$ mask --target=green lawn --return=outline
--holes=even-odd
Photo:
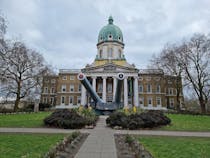
[[[171,125],[163,127],[161,129],[166,130],[170,130],[187,131],[210,131],[210,116],[200,116],[192,115],[174,114],[168,114],[167,116],[172,120]]]
[[[38,112],[40,113],[35,113],[19,114],[14,114],[4,115],[0,115],[0,127],[39,127],[43,126],[43,119],[51,113],[52,112]]]
[[[187,131],[210,131],[210,116],[199,116],[176,114],[167,114],[168,117],[172,120],[171,125],[165,126],[160,129],[164,130],[168,130]],[[38,113],[34,113],[7,115],[0,115],[0,127],[39,127],[43,126],[43,119],[51,113],[52,112],[42,112]]]
[[[3,158],[37,158],[41,157],[44,154],[59,141],[62,140],[65,135],[61,134],[1,134],[0,137],[0,157]]]
[[[156,137],[149,136],[145,137],[138,137],[138,139],[151,154],[156,158],[210,158],[210,138],[202,138],[182,137]]]

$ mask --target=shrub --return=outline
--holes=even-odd
[[[125,138],[125,142],[129,144],[130,146],[132,144],[134,140],[132,136],[128,134],[126,134]]]
[[[85,118],[84,118],[75,112],[76,111],[71,110],[63,109],[61,110],[57,110],[54,112],[49,116],[44,119],[44,124],[48,126],[51,126],[61,128],[70,129],[74,129],[83,128],[81,127],[85,126]]]
[[[20,108],[16,111],[19,112],[34,112],[34,104],[28,104],[28,105],[22,108]]]
[[[128,128],[131,129],[136,129],[136,127],[137,127],[141,128],[145,126],[145,123],[141,116],[141,114],[132,114],[128,116]]]
[[[86,125],[95,125],[97,120],[98,120],[98,116],[96,115],[94,111],[88,108],[77,108],[79,109],[75,109],[79,115],[84,116],[82,117],[86,118]]]
[[[44,124],[47,126],[55,127],[59,128],[70,129],[77,129],[82,128],[86,125],[94,125],[97,120],[96,117],[87,117],[80,115],[76,110],[70,109],[72,110],[66,109],[59,109],[54,112],[49,116],[44,119]]]
[[[171,120],[162,113],[164,112],[156,111],[147,111],[149,112],[138,113],[127,115],[125,113],[121,112],[116,112],[112,114],[107,118],[106,123],[111,127],[119,126],[125,129],[126,128],[131,129],[148,128],[152,128],[164,125],[170,124]]]
[[[115,112],[111,114],[110,115],[106,120],[106,123],[110,126],[112,127],[117,126],[123,126],[121,127],[126,128],[127,126],[127,121],[126,114],[122,112]]]
[[[39,106],[39,111],[45,111],[45,109],[49,109],[53,106],[52,105],[45,103],[40,103]]]

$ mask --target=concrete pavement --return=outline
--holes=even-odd
[[[210,137],[210,132],[199,132],[181,131],[170,131],[152,130],[114,130],[106,127],[104,130],[113,132],[115,134],[128,134],[141,135],[145,135],[164,136],[172,136],[197,137]],[[50,133],[48,134],[53,133],[51,134],[58,133],[68,133],[76,131],[78,131],[79,130],[66,129],[48,128],[15,128],[1,127],[0,129],[0,133]],[[91,133],[93,132],[98,128],[104,129],[102,127],[98,127],[99,121],[97,125],[94,129],[80,129],[79,131],[83,133]],[[104,125],[103,125],[104,127],[106,126]]]
[[[210,137],[210,132],[194,132],[178,131],[164,131],[148,130],[115,130],[115,134],[130,134],[137,135],[154,136],[171,136],[188,137]]]
[[[58,133],[65,133],[63,134],[70,133],[76,131],[76,130],[69,129],[65,129],[51,128],[10,128],[4,127],[6,128],[0,128],[0,133],[47,133],[51,134]]]
[[[109,128],[106,127],[105,125],[106,125],[105,121],[106,117],[105,116],[101,116],[98,121],[96,127],[92,131],[80,149],[76,155],[75,158],[113,158],[117,158],[115,143],[114,138],[114,131]]]

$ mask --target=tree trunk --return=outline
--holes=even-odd
[[[206,113],[206,106],[205,102],[203,98],[199,98],[199,102],[201,107],[201,113],[204,114]]]
[[[16,112],[18,110],[18,106],[20,102],[20,98],[18,96],[15,101],[14,111]]]
[[[181,111],[180,104],[180,99],[178,95],[177,96],[177,102],[176,109],[179,113]]]
[[[21,82],[19,81],[18,83],[17,90],[15,104],[14,109],[15,113],[18,109],[18,106],[20,102],[20,87],[21,89],[20,85],[21,87]]]
[[[179,74],[176,80],[176,92],[177,90],[176,99],[176,109],[179,113],[181,111],[180,106],[180,97],[181,87],[180,89],[181,83],[181,76],[180,78],[181,74]]]

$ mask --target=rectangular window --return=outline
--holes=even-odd
[[[75,80],[75,76],[70,76],[70,80]]]
[[[176,96],[177,94],[177,89],[174,89],[175,93]]]
[[[47,103],[47,97],[43,97],[43,103]]]
[[[72,84],[70,84],[70,92],[74,92],[74,85]]]
[[[80,83],[78,86],[78,92],[81,92],[82,85]]]
[[[48,93],[48,87],[44,87],[44,93]]]
[[[144,104],[144,97],[140,97],[139,99],[139,103],[142,107]]]
[[[65,96],[61,96],[61,105],[65,105]]]
[[[54,94],[55,92],[55,88],[53,86],[51,89],[51,94]]]
[[[161,104],[161,98],[160,97],[156,97],[156,102],[157,106],[160,106]]]
[[[62,79],[63,80],[67,80],[67,76],[63,76]]]
[[[53,105],[54,105],[54,97],[51,97],[50,100],[50,104]]]
[[[152,92],[152,85],[148,84],[147,87],[147,92],[150,93]]]
[[[61,92],[66,92],[66,85],[62,85],[61,88]]]
[[[153,105],[152,102],[152,98],[150,96],[148,99],[148,106],[152,106]]]
[[[160,85],[157,85],[156,88],[156,92],[159,93],[161,92],[161,88]]]
[[[108,83],[108,93],[112,93],[112,84],[110,83]]]
[[[171,95],[173,95],[173,88],[169,88],[168,90],[168,94]]]
[[[174,108],[174,100],[175,99],[171,98],[169,100],[169,106],[170,108]]]
[[[77,104],[80,105],[81,103],[81,97],[79,95],[77,98]]]
[[[143,93],[143,85],[139,85],[139,93]]]
[[[99,83],[98,86],[98,92],[101,93],[103,89],[103,87],[102,83]]]
[[[55,83],[56,81],[57,80],[53,79],[52,78],[51,83]]]
[[[73,96],[69,96],[69,104],[72,105],[73,105],[74,99],[74,97]]]

